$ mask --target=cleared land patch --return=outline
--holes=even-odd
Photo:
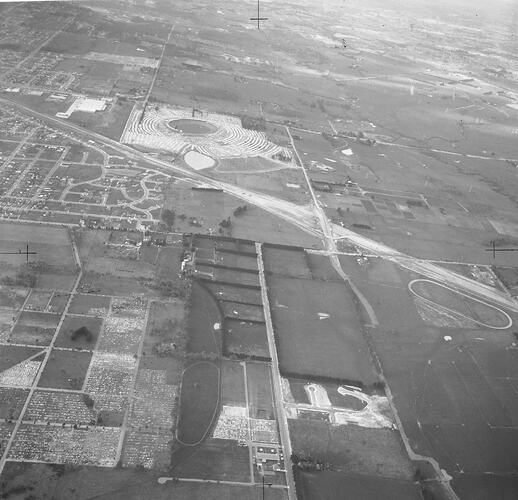
[[[323,472],[297,472],[297,492],[301,500],[311,500],[318,498],[325,500],[341,500],[348,498],[367,500],[377,500],[382,498],[388,500],[415,500],[421,497],[420,487],[412,481],[403,481],[396,479],[368,476],[361,474],[345,474],[337,472],[327,471]]]
[[[221,367],[222,372],[221,381],[221,405],[228,405],[245,407],[246,399],[245,393],[246,389],[244,381],[244,369],[241,363],[232,361],[224,360]]]
[[[189,338],[187,349],[191,352],[199,352],[216,353],[220,352],[220,333],[214,326],[222,323],[222,317],[215,301],[213,297],[200,283],[194,282],[192,287],[191,298],[189,306],[192,313],[188,316],[187,327]]]
[[[322,421],[305,419],[290,420],[289,424],[292,440],[293,452],[300,457],[310,457],[314,460],[325,463],[330,462],[333,470],[344,472],[375,475],[411,480],[414,471],[412,464],[408,458],[403,447],[398,433],[391,429],[368,429],[353,425],[346,425],[334,426]]]
[[[270,355],[269,350],[265,324],[260,322],[253,323],[238,319],[229,319],[227,318],[224,323],[224,341],[225,351],[229,354],[234,354],[241,357],[247,357],[247,356],[270,359]]]
[[[269,367],[262,363],[246,363],[247,373],[247,386],[249,406],[249,414],[250,418],[269,420],[274,420],[274,411],[272,397],[272,392],[271,377]]]
[[[55,343],[57,347],[81,348],[88,349],[93,349],[102,327],[102,319],[97,317],[77,316],[67,315],[62,324]]]
[[[77,314],[97,316],[105,316],[108,312],[110,301],[110,297],[107,296],[95,295],[76,294],[72,299],[68,312],[72,314]]]
[[[53,350],[46,365],[38,384],[41,387],[80,390],[83,384],[92,355],[86,352],[62,351]]]
[[[309,267],[305,251],[302,249],[291,249],[275,247],[268,245],[264,245],[263,256],[265,264],[265,271],[277,275],[295,278],[300,278],[311,279],[312,277]]]
[[[19,416],[27,397],[28,397],[29,391],[25,389],[15,388],[0,387],[0,419],[17,419]]]
[[[0,308],[18,309],[22,306],[29,292],[29,289],[20,288],[16,288],[4,286],[0,286]]]
[[[53,293],[49,291],[32,290],[30,295],[25,305],[25,309],[29,310],[40,311],[44,311],[51,298]]]
[[[246,482],[250,481],[249,453],[247,448],[238,446],[235,441],[229,440],[211,438],[197,447],[194,452],[190,449],[180,450],[174,453],[172,462],[175,474],[180,477],[199,478],[218,480]],[[253,492],[257,495],[259,490]],[[243,498],[240,494],[239,498]]]
[[[344,283],[269,276],[267,280],[272,313],[272,319],[278,345],[281,372],[286,375],[305,377],[325,377],[348,381],[362,385],[370,385],[377,381],[367,345],[363,337],[352,295]]]
[[[11,341],[15,343],[23,343],[37,345],[48,345],[52,339],[59,321],[59,315],[55,314],[44,313],[28,311],[23,311],[14,328],[11,334]]]

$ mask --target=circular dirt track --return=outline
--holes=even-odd
[[[457,315],[483,327],[500,330],[508,329],[512,326],[513,322],[511,318],[506,312],[499,308],[474,297],[449,287],[440,283],[425,279],[418,279],[411,281],[408,285],[409,291],[416,296],[425,301],[440,307],[444,311]]]
[[[195,135],[200,136],[207,135],[213,133],[217,131],[217,127],[212,124],[205,121],[194,119],[175,119],[177,120],[172,120],[167,123],[167,126],[172,129],[180,132],[186,135]]]
[[[180,416],[177,431],[177,441],[187,446],[196,446],[206,438],[216,418],[219,402],[219,388],[220,371],[217,365],[212,362],[200,361],[190,365],[183,371],[180,397]]]

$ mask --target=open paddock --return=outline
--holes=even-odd
[[[250,478],[249,455],[248,448],[238,446],[236,442],[231,440],[217,439],[211,438],[199,446],[193,449],[181,449],[173,452],[172,457],[172,465],[175,475],[180,477],[245,482],[249,482]],[[255,494],[259,495],[259,488]]]
[[[17,388],[0,387],[0,419],[18,419],[29,393],[29,390]]]
[[[227,301],[220,301],[220,306],[223,312],[224,318],[238,319],[242,321],[264,322],[264,313],[262,305],[244,304],[239,302]]]
[[[361,474],[348,474],[330,471],[320,472],[307,472],[299,471],[296,477],[297,493],[300,500],[312,500],[316,498],[323,500],[342,500],[346,498],[366,500],[378,500],[382,498],[386,500],[418,500],[422,498],[419,485],[409,480],[402,481],[398,479],[379,477]]]
[[[230,283],[234,283],[244,285],[259,286],[259,278],[257,272],[249,272],[241,271],[219,268],[214,268],[214,280],[218,281],[222,281]]]
[[[29,358],[35,357],[41,350],[37,348],[21,346],[2,345],[0,349],[0,373],[5,371],[15,366]]]
[[[4,286],[0,286],[0,308],[17,309],[21,308],[29,292],[29,289],[20,288],[16,288]]]
[[[183,251],[182,247],[178,247],[161,247],[159,251],[158,259],[157,264],[157,274],[163,275],[176,276],[180,272],[181,268],[181,258]]]
[[[309,268],[311,272],[312,278],[317,280],[332,281],[341,281],[341,278],[333,267],[330,260],[328,256],[309,253],[306,254],[307,259],[307,263]]]
[[[38,386],[44,388],[51,388],[80,390],[85,379],[92,355],[91,353],[70,351],[61,351],[53,350],[45,367],[39,381]]]
[[[250,239],[260,242],[266,242],[284,245],[298,245],[307,248],[322,249],[322,242],[318,237],[308,233],[291,224],[288,224],[277,216],[257,207],[253,207],[245,212],[242,216],[233,220],[232,235],[237,238]]]
[[[244,374],[244,366],[239,362],[224,360],[221,366],[221,405],[240,406],[245,406],[246,402]]]
[[[274,416],[273,398],[271,376],[270,367],[264,363],[246,362],[248,400],[249,402],[249,418],[273,420]]]
[[[308,264],[306,253],[303,249],[298,249],[282,248],[264,245],[263,250],[263,256],[266,272],[277,275],[295,278],[300,278],[311,279],[312,277]]]
[[[55,292],[52,297],[48,305],[48,311],[54,313],[61,314],[63,313],[71,295],[65,293]]]
[[[103,322],[101,318],[96,317],[67,315],[64,320],[59,331],[55,344],[56,347],[62,347],[80,349],[93,349],[100,334]],[[85,329],[89,332],[84,331],[79,334],[75,333],[80,329]]]
[[[452,486],[459,496],[459,498],[473,500],[482,500],[493,499],[512,500],[518,490],[518,479],[515,475],[505,476],[482,473],[476,474],[453,474]]]
[[[518,361],[517,350],[510,347],[515,340],[511,330],[496,330],[485,327],[456,328],[431,326],[423,322],[416,309],[413,297],[406,286],[415,276],[396,267],[388,288],[366,278],[369,271],[346,259],[341,259],[345,270],[374,306],[381,328],[371,330],[373,346],[380,360],[386,380],[389,385],[405,431],[412,447],[418,453],[433,457],[449,475],[465,478],[460,491],[474,491],[469,487],[471,477],[480,490],[477,494],[480,498],[495,498],[495,483],[479,481],[478,477],[487,477],[489,471],[500,478],[514,471],[518,458],[513,443],[517,441],[518,409],[514,380],[518,377]],[[399,284],[394,278],[399,277]]]
[[[26,303],[24,308],[27,310],[38,311],[44,311],[46,308],[53,294],[51,291],[32,290],[30,295]]]
[[[77,278],[77,274],[71,271],[61,274],[59,269],[52,270],[54,271],[37,273],[36,278],[36,287],[43,289],[58,290],[65,292],[71,291]]]
[[[510,267],[496,266],[492,268],[496,275],[513,296],[518,296],[518,268]]]
[[[37,252],[36,260],[43,262],[48,266],[56,266],[62,273],[67,270],[75,270],[76,266],[73,253],[71,242],[66,229],[39,225],[35,224],[24,224],[5,222],[0,222],[0,252],[7,252],[17,251],[24,248],[28,243],[30,251]],[[20,265],[20,258],[16,255],[1,255],[1,261],[11,265]]]
[[[259,288],[234,285],[229,285],[222,283],[207,282],[206,286],[218,300],[237,301],[248,302],[246,303],[261,305],[262,303],[262,299],[261,292]]]
[[[146,284],[153,285],[145,279],[140,280],[135,277],[132,270],[127,270],[119,275],[115,275],[110,273],[101,273],[93,271],[88,271],[84,273],[78,288],[79,291],[85,294],[92,293],[103,295],[118,296],[127,296],[133,294],[142,294],[154,296],[159,296],[160,292],[150,286],[146,286]]]
[[[368,385],[377,381],[370,354],[363,335],[352,293],[345,283],[269,276],[267,279],[272,317],[279,353],[280,370],[283,374],[304,377],[326,377]]]
[[[311,403],[307,393],[304,387],[310,382],[307,380],[297,379],[291,378],[289,379],[284,379],[289,381],[289,386],[290,394],[293,399],[293,401],[299,404],[309,404]]]
[[[289,419],[289,424],[293,453],[301,457],[310,457],[315,460],[330,463],[333,470],[342,472],[384,476],[405,480],[412,480],[414,472],[414,468],[405,451],[398,432],[391,429],[378,429],[362,427],[355,425],[332,425],[322,420],[299,419],[295,420]]]
[[[20,316],[11,334],[11,341],[15,343],[22,343],[38,345],[48,345],[51,341],[54,334],[60,318],[58,314],[36,312],[30,311],[23,311]]]
[[[214,297],[197,281],[193,283],[189,306],[190,313],[187,319],[187,327],[188,339],[187,348],[189,352],[196,352],[219,353],[221,349],[220,329],[214,328],[218,322],[221,328],[223,319]]]
[[[242,500],[257,500],[261,493],[260,487],[254,487],[238,485],[190,482],[176,482],[170,481],[163,485],[158,483],[157,479],[165,474],[154,471],[137,470],[133,468],[89,467],[59,468],[49,464],[7,462],[3,476],[6,491],[15,491],[22,487],[24,491],[37,491],[41,498],[52,497],[58,500],[69,500],[77,496],[77,492],[87,492],[86,495],[96,494],[100,499],[121,500],[141,500],[146,497],[155,500],[219,500],[223,498],[238,498]],[[286,491],[281,489],[267,489],[268,500],[287,500]],[[214,467],[218,467],[218,460],[209,463]],[[173,468],[174,476],[181,476],[176,473]],[[247,458],[242,462],[247,464]]]
[[[106,316],[108,312],[110,304],[110,297],[101,295],[77,294],[73,296],[68,312],[71,314],[85,315],[100,316]]]
[[[224,341],[226,353],[245,357],[249,356],[269,359],[270,355],[265,323],[252,323],[241,320],[233,319],[226,319],[225,324]]]
[[[251,256],[230,252],[217,251],[215,255],[215,264],[236,268],[258,271],[257,261],[257,257],[255,255]]]
[[[144,339],[144,352],[152,352],[154,346],[162,342],[177,342],[178,335],[183,332],[184,325],[185,305],[183,301],[175,300],[170,302],[155,301],[151,303],[146,335]]]

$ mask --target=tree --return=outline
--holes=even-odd
[[[71,336],[71,340],[75,341],[76,340],[81,337],[84,337],[87,342],[91,342],[93,338],[92,334],[88,328],[84,326],[81,327],[72,332]]]
[[[244,214],[248,209],[248,205],[244,204],[246,205],[239,206],[234,210],[233,215],[236,217],[238,217]]]
[[[166,226],[172,227],[174,224],[176,215],[174,211],[170,209],[164,209],[161,214],[161,217],[163,221],[168,225]]]
[[[227,228],[231,227],[232,223],[230,217],[229,217],[226,219],[222,220],[219,224],[220,227],[223,228]]]
[[[93,408],[95,403],[93,399],[90,395],[87,394],[83,394],[83,400],[86,406],[90,409],[92,409]]]

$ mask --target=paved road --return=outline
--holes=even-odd
[[[336,239],[333,230],[335,224],[331,224],[325,212],[317,198],[310,178],[295,145],[293,138],[290,131],[289,127],[286,127],[292,146],[302,170],[313,201],[313,205],[323,233],[329,258],[333,267],[341,278],[348,283],[354,293],[364,308],[368,315],[372,326],[378,326],[379,322],[371,305],[366,298],[356,286],[342,268],[337,252]]]
[[[79,273],[74,284],[72,291],[68,299],[67,304],[63,312],[60,320],[57,326],[53,337],[49,345],[41,350],[45,352],[45,356],[39,368],[39,370],[31,387],[22,409],[3,451],[2,457],[0,459],[0,476],[3,471],[8,456],[16,435],[23,421],[24,416],[48,361],[62,325],[66,317],[69,308],[83,274],[83,270],[77,246],[74,240],[72,240],[75,258],[79,268]]]
[[[97,146],[108,146],[132,159],[154,165],[158,171],[168,174],[180,174],[197,184],[218,188],[280,217],[309,233],[324,239],[333,264],[342,277],[352,284],[341,268],[336,251],[336,240],[342,239],[364,251],[393,262],[402,267],[426,277],[468,293],[514,312],[518,312],[518,301],[505,293],[441,267],[431,262],[412,257],[390,247],[335,224],[330,224],[313,192],[313,206],[302,206],[266,195],[244,189],[212,179],[183,167],[163,161],[90,131],[68,122],[36,112],[10,99],[0,98],[0,102],[11,105],[30,115],[74,134],[74,139],[89,138],[95,141]],[[435,460],[414,453],[406,436],[402,432],[402,437],[410,457],[415,460],[428,460],[442,477],[439,465]],[[283,422],[285,418],[284,409],[278,408],[281,433],[287,456],[291,452],[287,427]],[[275,400],[282,401],[279,384],[279,379],[276,375],[273,386],[277,385]],[[443,478],[449,498],[457,498],[449,485],[448,478]],[[403,429],[397,413],[397,409],[393,406],[399,429]],[[312,192],[311,184],[306,172],[304,171],[308,185]],[[272,356],[276,355],[276,349],[272,348]],[[294,484],[287,490],[294,492]],[[386,388],[391,401],[390,389]],[[0,472],[4,462],[4,460],[0,464]],[[82,141],[87,146],[93,146]]]
[[[69,122],[37,112],[8,98],[0,97],[0,103],[8,104],[34,117],[65,130],[73,132],[78,136],[74,139],[89,138],[95,142],[97,147],[107,146],[132,159],[154,165],[158,171],[170,175],[175,173],[180,174],[196,184],[214,187],[222,190],[283,219],[305,231],[320,238],[325,237],[322,231],[322,220],[315,216],[313,207],[300,205],[260,193],[255,192],[212,179],[190,169],[158,159],[148,154],[143,153],[94,132],[89,131]],[[407,269],[484,299],[514,312],[518,312],[518,301],[501,291],[458,274],[450,270],[442,268],[432,263],[405,254],[388,246],[335,224],[330,224],[334,239],[343,239],[360,249],[391,261]],[[89,147],[93,144],[82,142]]]
[[[279,364],[271,314],[264,271],[264,265],[262,253],[262,245],[256,242],[256,248],[263,307],[265,318],[269,349],[272,361],[272,372],[274,400],[281,441],[284,451],[284,457],[286,473],[286,479],[288,487],[288,500],[297,500],[295,484],[291,463],[291,459],[292,451],[287,418],[284,405]]]

